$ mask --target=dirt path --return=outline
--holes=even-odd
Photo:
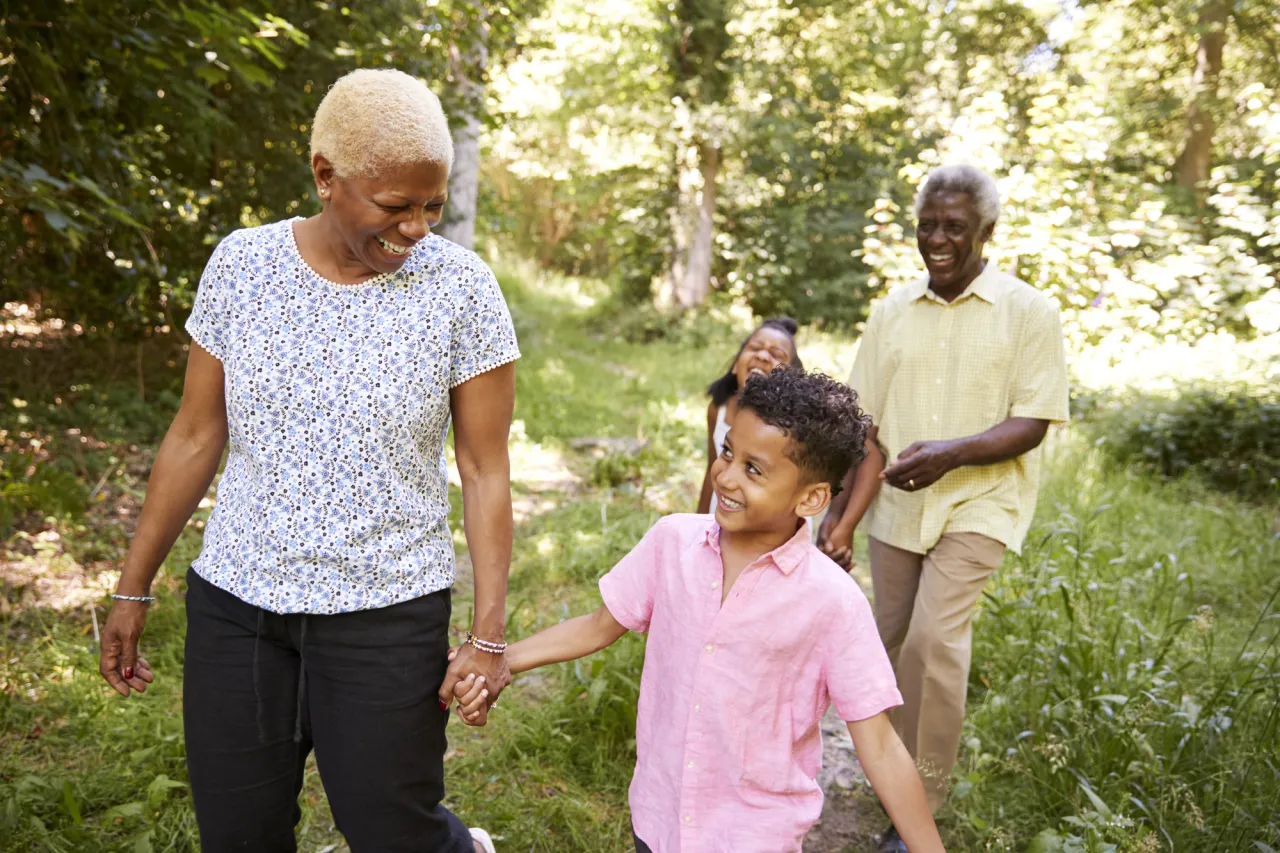
[[[885,818],[876,801],[856,756],[851,738],[843,721],[830,709],[821,724],[823,743],[823,766],[819,776],[819,782],[826,796],[822,817],[805,841],[803,853],[863,853],[874,849],[875,836],[883,827]]]

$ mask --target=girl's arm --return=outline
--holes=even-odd
[[[602,604],[595,612],[567,620],[510,645],[506,651],[507,662],[513,674],[555,663],[581,658],[611,645],[628,632]]]
[[[818,543],[820,549],[847,570],[852,562],[853,534],[869,506],[874,500],[881,486],[880,474],[885,468],[885,457],[875,440],[876,434],[874,427],[869,432],[864,447],[866,454],[861,463],[849,472],[842,484],[842,494],[835,497],[819,532]]]
[[[914,853],[943,853],[944,848],[929,808],[923,786],[914,762],[894,730],[885,712],[864,720],[847,723],[859,758],[871,784],[907,848]]]
[[[719,448],[715,447],[714,434],[718,413],[718,408],[713,401],[708,407],[707,426],[707,434],[708,460],[697,508],[697,514],[707,514],[710,510],[710,503],[713,490],[713,485],[711,475],[711,468],[719,454]]]

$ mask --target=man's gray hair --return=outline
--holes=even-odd
[[[980,217],[980,226],[984,227],[997,221],[1001,211],[999,193],[995,180],[990,174],[975,166],[964,164],[948,164],[933,169],[922,184],[914,204],[914,211],[917,221],[927,198],[941,191],[968,193],[972,199]]]

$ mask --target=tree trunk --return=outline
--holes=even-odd
[[[465,60],[450,58],[458,97],[467,106],[454,114],[458,120],[452,131],[454,146],[454,162],[449,179],[449,199],[446,219],[436,228],[436,233],[468,249],[474,249],[477,208],[480,158],[479,151],[481,124],[479,118],[484,96],[483,75],[487,60],[487,45],[482,37]]]
[[[1187,111],[1187,126],[1182,150],[1175,164],[1175,177],[1179,185],[1193,191],[1200,190],[1209,179],[1212,162],[1212,148],[1215,129],[1215,117],[1219,78],[1222,67],[1226,25],[1230,9],[1229,0],[1210,0],[1200,10],[1197,24],[1200,34],[1190,100]]]
[[[714,237],[714,216],[717,192],[717,180],[720,150],[718,146],[704,140],[698,147],[701,186],[695,197],[696,208],[693,214],[693,225],[681,278],[677,280],[676,296],[678,304],[685,309],[703,304],[709,294]]]

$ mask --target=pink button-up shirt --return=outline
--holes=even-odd
[[[820,816],[823,797],[816,780],[821,763],[820,720],[832,701],[845,721],[864,720],[902,702],[868,602],[854,580],[811,544],[808,523],[785,545],[757,560],[741,574],[723,604],[719,527],[709,515],[674,515],[661,519],[623,560],[599,581],[609,613],[629,630],[649,633],[637,716],[637,766],[629,792],[636,834],[657,853],[781,853],[800,850],[804,835]]]

